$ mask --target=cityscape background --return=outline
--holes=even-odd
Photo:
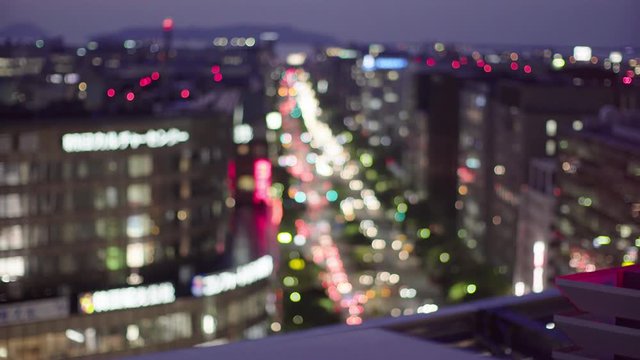
[[[572,342],[555,326],[553,314],[572,307],[554,291],[556,277],[617,267],[636,268],[640,238],[640,74],[635,2],[568,1],[544,5],[501,1],[477,2],[324,3],[279,1],[257,3],[168,2],[25,2],[6,4],[0,20],[0,359],[111,358],[200,346],[209,346],[338,324],[348,328],[424,316],[432,326],[392,325],[397,331],[435,340],[449,348],[496,357],[549,358]],[[470,303],[492,308],[472,313],[455,305]]]

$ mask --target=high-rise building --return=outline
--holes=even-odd
[[[611,108],[605,108],[600,112],[600,117],[584,123],[583,127],[569,134],[559,148],[560,167],[558,181],[561,194],[559,198],[558,217],[555,227],[557,230],[554,242],[559,251],[555,261],[559,272],[591,271],[605,267],[630,264],[636,262],[640,238],[640,132],[638,113],[620,113]]]
[[[556,198],[558,194],[555,178],[557,163],[554,159],[546,158],[530,160],[529,181],[523,188],[521,192],[521,200],[519,207],[513,281],[515,294],[519,296],[531,291],[540,292],[547,288],[556,276],[548,263],[548,254],[549,244],[552,237],[552,227],[556,213]]]
[[[530,83],[504,80],[499,83],[495,93],[496,99],[492,111],[494,130],[493,136],[488,140],[494,143],[494,163],[487,165],[494,170],[493,191],[489,214],[492,222],[488,223],[483,246],[494,264],[505,274],[512,275],[519,213],[518,209],[522,201],[521,191],[528,181],[531,160],[535,158],[552,158],[557,156],[561,138],[573,129],[582,126],[585,117],[595,114],[601,106],[614,103],[614,94],[612,89],[601,85],[585,86],[563,85],[562,83],[544,82]]]
[[[211,114],[206,116],[146,117],[123,117],[104,119],[64,119],[5,121],[0,133],[0,353],[9,358],[33,359],[42,358],[94,357],[107,352],[114,355],[191,345],[221,337],[230,339],[257,336],[266,332],[266,279],[271,273],[273,265],[270,255],[251,252],[253,257],[236,262],[233,238],[227,236],[228,193],[225,182],[231,143],[229,117]]]

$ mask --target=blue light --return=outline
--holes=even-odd
[[[468,168],[472,169],[476,169],[480,168],[481,164],[480,160],[476,158],[468,158],[465,163]]]
[[[305,193],[300,191],[295,194],[294,199],[297,203],[303,203],[306,201],[307,197]]]
[[[402,69],[407,67],[408,63],[407,59],[402,58],[380,57],[375,59],[375,66],[377,69],[388,70],[393,70]]]

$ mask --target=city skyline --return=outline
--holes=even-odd
[[[469,43],[567,46],[572,45],[611,46],[631,46],[639,44],[634,35],[640,29],[633,17],[640,11],[640,4],[627,0],[617,1],[615,5],[591,0],[570,0],[557,3],[516,4],[505,0],[496,0],[481,3],[464,0],[423,2],[412,0],[372,5],[361,0],[343,3],[333,0],[320,3],[308,1],[275,0],[268,3],[244,0],[222,5],[200,0],[192,0],[187,5],[166,0],[135,2],[107,1],[80,2],[76,0],[63,0],[52,3],[43,3],[29,0],[18,3],[5,1],[0,19],[1,26],[25,23],[37,25],[53,36],[60,35],[71,42],[80,42],[95,34],[114,32],[124,28],[157,26],[163,17],[173,17],[178,27],[215,27],[242,24],[256,24],[268,26],[287,25],[303,30],[326,34],[345,41],[414,42],[433,40]]]

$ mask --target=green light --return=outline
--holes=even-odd
[[[297,285],[298,284],[298,280],[296,277],[290,276],[286,276],[283,280],[283,284],[288,287],[292,287]]]
[[[378,174],[376,170],[372,169],[368,169],[365,173],[366,180],[373,181],[377,180],[378,176]]]
[[[398,222],[403,222],[405,220],[406,216],[406,214],[404,213],[396,212],[394,216],[395,221]]]
[[[110,270],[114,271],[123,268],[124,264],[124,258],[123,253],[120,248],[113,246],[106,249],[106,267]]]
[[[406,213],[408,209],[408,208],[407,204],[403,203],[399,204],[398,203],[397,210],[398,212],[402,213]]]
[[[460,239],[463,239],[467,237],[467,233],[466,229],[459,229],[457,233],[457,234]]]
[[[444,252],[440,254],[439,258],[440,262],[444,263],[448,263],[450,261],[450,257],[449,253],[445,252]]]
[[[640,247],[640,237],[635,240],[635,245],[636,247]]]
[[[428,239],[431,235],[430,229],[426,228],[423,228],[418,231],[418,236],[423,239]]]
[[[296,292],[292,292],[289,297],[291,301],[296,303],[300,301],[301,300],[301,296],[300,293]]]
[[[470,284],[466,286],[466,291],[468,294],[472,294],[476,292],[477,288],[478,287],[474,284]]]
[[[360,162],[366,167],[371,167],[373,164],[373,158],[370,154],[366,153],[363,153],[360,157]]]
[[[337,200],[338,198],[338,193],[334,190],[328,190],[326,194],[326,198],[329,202],[333,202]]]
[[[553,68],[557,70],[562,69],[565,65],[566,64],[564,59],[560,58],[556,58],[552,60],[552,64]]]
[[[460,300],[465,296],[467,292],[466,291],[467,287],[465,283],[460,282],[455,284],[450,288],[448,292],[448,296],[451,300],[456,301]]]
[[[291,111],[290,116],[293,118],[299,118],[301,116],[301,112],[299,108],[297,107],[296,107]]]

